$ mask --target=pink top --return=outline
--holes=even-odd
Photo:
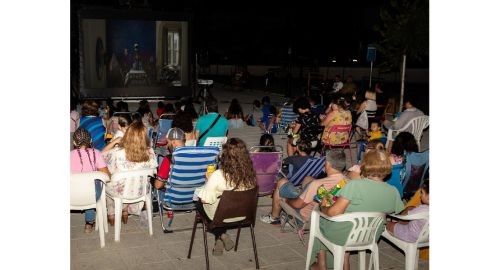
[[[70,112],[70,132],[75,132],[75,131],[77,128],[78,127],[77,122],[78,121],[80,117],[79,118],[79,113],[76,111],[74,110]]]
[[[98,169],[107,167],[105,163],[101,153],[98,149],[88,148],[89,155],[87,155],[87,151],[84,149],[75,149],[70,152],[70,163],[71,173],[96,171]],[[81,160],[78,151],[79,150],[81,156]],[[95,154],[95,159],[94,157],[93,150]],[[83,162],[83,167],[82,165]]]
[[[339,173],[338,174],[334,174],[318,180],[313,180],[299,196],[307,205],[304,208],[300,209],[300,214],[304,220],[309,220],[311,215],[312,211],[317,204],[318,203],[314,201],[314,197],[317,193],[318,188],[322,185],[327,189],[331,189],[343,179],[345,178],[343,174]]]
[[[413,220],[406,224],[396,223],[394,229],[394,236],[404,241],[413,243],[417,240],[420,233],[426,221],[424,218],[419,220]],[[429,205],[423,204],[409,211],[408,210],[408,215],[423,212],[429,212]]]

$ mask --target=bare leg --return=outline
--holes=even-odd
[[[304,188],[306,185],[316,179],[314,179],[314,178],[310,176],[306,176],[303,181],[302,184],[302,190],[304,190]]]
[[[320,250],[318,254],[316,263],[312,264],[310,269],[313,270],[326,270],[326,255],[324,250]]]
[[[343,270],[349,270],[350,268],[350,262],[349,260],[350,252],[345,252],[344,259]]]
[[[281,211],[281,207],[279,204],[280,199],[279,194],[279,190],[283,184],[284,184],[289,181],[285,178],[281,178],[277,183],[276,189],[274,191],[273,196],[272,200],[273,199],[271,215],[274,218],[278,218]]]
[[[296,147],[293,147],[291,143],[290,144],[290,140],[287,144],[287,155],[289,156],[293,156],[296,150]]]

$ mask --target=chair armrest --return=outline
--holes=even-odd
[[[402,220],[413,220],[424,219],[428,219],[429,217],[429,213],[427,212],[422,212],[418,213],[407,215],[389,214],[390,217]]]

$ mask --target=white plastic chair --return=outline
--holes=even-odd
[[[104,233],[109,231],[108,230],[106,215],[106,206],[104,194],[105,194],[105,184],[103,187],[100,198],[96,201],[95,182],[95,178],[104,182],[109,181],[109,176],[105,173],[98,171],[92,171],[94,172],[78,173],[72,173],[70,176],[70,210],[85,210],[93,208],[96,208],[96,223],[95,229],[99,231],[100,243],[101,248],[105,246],[105,242]]]
[[[364,269],[365,263],[366,249],[371,250],[375,270],[379,270],[379,256],[376,235],[377,230],[381,225],[386,216],[386,213],[372,212],[360,212],[348,213],[332,217],[328,217],[320,212],[317,205],[311,214],[310,223],[310,232],[307,255],[306,266],[308,270],[311,262],[313,245],[316,238],[322,242],[333,254],[334,258],[334,270],[339,270],[343,269],[344,259],[344,255],[346,251],[359,251],[360,260],[359,258],[360,269]],[[337,245],[329,241],[322,233],[320,229],[320,217],[328,220],[332,222],[342,222],[347,221],[354,224],[344,246]]]
[[[205,141],[204,146],[216,146],[220,148],[218,149],[222,149],[222,145],[226,143],[227,139],[227,137],[207,137]]]
[[[115,184],[119,181],[122,188],[119,195],[109,189],[106,195],[113,198],[115,207],[115,215],[117,222],[115,222],[115,240],[116,242],[120,241],[120,237],[121,225],[120,218],[122,214],[123,203],[135,203],[144,201],[145,203],[148,219],[149,235],[153,235],[152,222],[152,218],[151,191],[150,187],[149,176],[153,176],[155,172],[153,169],[146,169],[142,170],[134,170],[121,172],[117,172],[112,175],[110,183]]]
[[[422,229],[416,242],[410,243],[397,238],[391,234],[386,230],[382,233],[382,237],[383,237],[403,251],[405,254],[405,269],[407,270],[418,269],[418,255],[419,257],[418,249],[424,247],[429,247],[429,221],[428,223],[429,213],[427,212],[421,212],[416,214],[406,215],[390,215],[390,216],[398,219],[410,221],[412,220],[425,219],[426,221]],[[369,269],[371,270],[371,264]]]
[[[412,119],[404,126],[401,128],[397,130],[389,129],[386,144],[386,148],[388,147],[389,143],[389,141],[394,141],[394,138],[401,132],[406,131],[411,133],[414,137],[417,143],[420,152],[420,141],[422,136],[423,130],[429,126],[429,116],[423,115],[425,116],[419,116]]]

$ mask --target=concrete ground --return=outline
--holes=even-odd
[[[158,215],[153,217],[153,235],[149,236],[147,228],[141,227],[138,216],[130,216],[128,224],[122,224],[121,237],[121,242],[114,242],[114,227],[109,227],[110,231],[106,235],[106,245],[103,249],[99,247],[99,239],[97,231],[89,235],[84,233],[84,214],[73,212],[71,216],[71,269],[163,269],[205,269],[205,264],[202,229],[200,224],[197,230],[191,259],[187,259],[187,255],[192,226],[194,219],[194,213],[179,212],[175,214],[172,226],[174,233],[166,234],[162,232]],[[301,242],[295,232],[281,232],[280,227],[262,223],[257,219],[255,228],[258,256],[261,269],[304,269],[307,249]],[[233,251],[226,252],[220,257],[211,256],[211,250],[214,244],[214,237],[209,233],[208,238],[209,257],[211,269],[255,269],[255,264],[249,228],[243,228],[241,234],[237,253]],[[255,90],[240,92],[235,92],[228,88],[216,85],[212,91],[219,101],[220,105],[219,112],[225,112],[232,98],[238,98],[242,104],[245,113],[251,111],[251,104],[254,99],[260,99],[265,95],[270,95],[272,103],[282,104],[284,100],[282,96]],[[383,240],[379,241],[380,258],[380,269],[404,269],[404,254],[400,251]],[[261,133],[259,129],[254,127],[246,127],[239,129],[230,130],[228,137],[238,137],[244,140],[248,146],[257,145]],[[271,209],[271,198],[267,196],[259,198],[257,217],[269,213]],[[351,257],[351,269],[358,269],[358,256],[354,253]],[[279,135],[274,135],[276,144],[286,146],[286,139]],[[422,149],[428,149],[428,131],[426,131],[422,140]],[[429,269],[428,261],[419,260],[419,269]],[[236,230],[227,231],[235,240]],[[353,148],[352,152],[354,159],[357,150]],[[306,233],[306,242],[309,237]]]

